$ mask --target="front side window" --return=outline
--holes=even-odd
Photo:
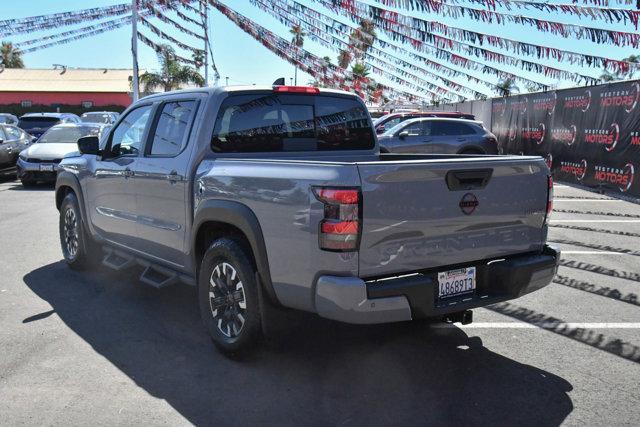
[[[143,139],[145,131],[150,115],[152,106],[147,105],[132,110],[118,125],[112,132],[110,141],[111,145],[109,150],[112,157],[116,157],[126,155],[138,155],[143,145]]]
[[[196,102],[192,100],[188,101],[177,101],[164,104],[154,133],[150,154],[160,156],[173,156],[179,153],[186,143],[188,137],[189,129],[195,109]]]
[[[239,95],[232,95],[224,101],[218,113],[212,139],[212,150],[216,152],[258,152],[303,151],[371,149],[375,143],[367,111],[355,99],[330,96],[319,96],[267,93],[269,94]]]

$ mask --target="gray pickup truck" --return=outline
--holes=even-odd
[[[545,244],[552,201],[552,178],[542,157],[510,156],[380,154],[375,132],[365,105],[358,97],[345,92],[307,87],[260,87],[250,86],[178,91],[146,97],[130,107],[100,141],[95,136],[78,140],[79,154],[65,158],[59,165],[55,201],[60,212],[59,232],[64,258],[71,268],[85,268],[97,261],[118,270],[136,266],[142,282],[159,288],[180,282],[197,286],[201,317],[215,344],[225,352],[243,351],[256,343],[264,329],[267,310],[290,308],[316,313],[328,319],[361,324],[430,319],[469,322],[470,309],[518,297],[548,285],[557,270],[559,251]]]

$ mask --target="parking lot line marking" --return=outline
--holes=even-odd
[[[554,202],[625,202],[624,200],[616,199],[602,199],[592,198],[584,199],[558,198],[554,198]]]
[[[582,220],[572,219],[553,219],[549,222],[554,223],[640,223],[640,219],[636,219],[604,220],[598,220],[586,219]]]
[[[562,250],[562,255],[569,254],[584,254],[591,255],[589,254],[606,255],[630,255],[629,253],[613,251],[586,251],[576,250],[574,251],[570,250],[564,251],[566,250]]]
[[[433,324],[432,327],[437,328],[445,328],[454,327],[474,329],[486,328],[491,329],[547,329],[552,328],[556,329],[563,326],[570,329],[640,329],[640,323],[625,322],[611,323],[604,322],[590,323],[578,323],[574,322],[568,323],[560,322],[556,323],[552,322],[535,324],[520,322],[474,322],[468,325],[452,324]]]

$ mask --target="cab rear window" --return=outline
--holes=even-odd
[[[351,98],[332,96],[314,95],[264,93],[260,94],[232,95],[223,102],[218,113],[212,138],[211,147],[214,152],[229,153],[250,152],[309,151],[358,150],[373,149],[375,142],[368,113],[361,103]]]

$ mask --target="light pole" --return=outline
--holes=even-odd
[[[137,0],[132,0],[132,44],[133,68],[132,84],[133,92],[133,102],[136,102],[139,98],[139,76],[137,56],[137,31],[138,9]]]
[[[204,45],[204,50],[205,54],[204,63],[205,72],[204,73],[205,87],[209,87],[208,68],[208,58],[209,54],[208,47],[208,3],[204,2],[200,3],[200,5],[203,10],[204,14],[203,20],[204,28],[204,38],[205,36]]]

